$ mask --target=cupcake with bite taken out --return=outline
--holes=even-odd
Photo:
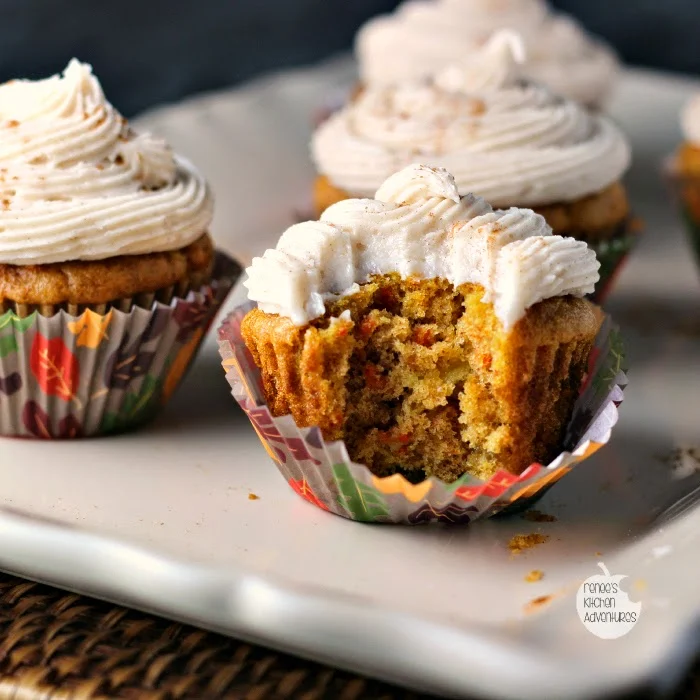
[[[627,195],[622,179],[630,163],[630,147],[620,130],[607,118],[592,114],[575,102],[555,96],[546,88],[520,78],[524,49],[521,39],[510,31],[495,35],[476,57],[442,70],[426,81],[407,81],[392,86],[368,88],[318,128],[312,139],[312,154],[318,175],[313,191],[318,216],[329,206],[346,198],[369,197],[391,173],[417,159],[449,170],[454,175],[460,192],[474,192],[498,207],[530,207],[543,216],[556,234],[584,240],[595,250],[602,264],[598,301],[606,294],[614,275],[636,238]]]
[[[175,156],[165,142],[148,134],[138,134],[106,99],[90,67],[73,59],[62,74],[38,81],[16,80],[0,85],[0,311],[0,434],[42,437],[75,437],[122,430],[144,421],[174,390],[233,281],[236,266],[216,251],[208,232],[213,210],[213,198],[204,178],[190,163]]]
[[[454,178],[444,169],[412,165],[385,180],[373,199],[347,199],[327,208],[320,220],[301,223],[284,232],[275,248],[253,260],[246,283],[253,306],[237,310],[220,330],[220,346],[234,391],[272,455],[298,491],[307,483],[335,483],[347,499],[357,470],[391,490],[405,484],[459,484],[469,479],[487,483],[495,479],[513,484],[535,464],[547,464],[561,453],[601,323],[600,311],[585,298],[597,283],[599,266],[594,252],[579,240],[554,235],[543,217],[526,209],[495,210],[480,197],[460,194]],[[427,493],[432,486],[415,487],[414,495]]]

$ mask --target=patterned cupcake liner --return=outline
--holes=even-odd
[[[233,395],[248,416],[267,452],[293,490],[317,507],[349,519],[365,522],[417,524],[431,522],[469,522],[528,504],[609,441],[627,381],[623,369],[623,348],[618,328],[606,317],[589,360],[588,376],[580,391],[566,435],[562,452],[550,465],[533,464],[518,476],[501,470],[486,482],[466,474],[450,485],[432,477],[415,485],[399,474],[383,478],[373,475],[366,466],[352,462],[343,441],[325,442],[318,427],[299,428],[291,416],[274,417],[265,403],[260,374],[241,336],[240,327],[242,319],[254,305],[249,303],[234,310],[219,329],[219,347],[227,379],[231,386]]]
[[[637,225],[636,220],[630,220],[625,226],[625,230],[621,235],[589,245],[595,252],[600,264],[600,279],[596,286],[594,294],[590,296],[591,300],[598,304],[602,304],[607,300],[622,269],[629,255],[636,244],[640,234],[634,229]]]
[[[87,437],[122,432],[148,421],[175,391],[196,353],[216,314],[240,273],[240,267],[224,254],[218,252],[213,281],[196,291],[190,291],[183,297],[173,296],[165,303],[155,298],[149,309],[134,305],[127,311],[114,307],[107,310],[87,308],[77,315],[62,309],[50,316],[34,310],[26,314],[10,309],[0,315],[0,435],[52,439]]]
[[[680,208],[682,218],[685,224],[691,246],[694,252],[696,261],[700,266],[700,177],[684,176],[674,172],[673,166],[670,162],[667,166],[667,174],[676,200]]]

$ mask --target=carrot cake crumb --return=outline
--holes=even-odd
[[[535,509],[531,509],[533,510],[529,510],[523,514],[523,518],[528,521],[541,523],[542,522],[557,522],[557,517],[547,514]]]
[[[525,576],[525,581],[531,583],[537,582],[542,580],[545,574],[540,570],[533,570]]]
[[[545,543],[551,538],[547,535],[545,535],[538,533],[532,533],[525,535],[516,535],[512,537],[508,543],[508,547],[512,554],[519,554],[524,551]]]
[[[260,498],[259,496],[252,492],[248,494],[248,499],[253,501],[255,500],[259,500]]]
[[[540,596],[528,602],[525,606],[525,612],[528,614],[536,612],[541,608],[551,602],[554,596],[550,595],[543,595],[545,596]]]

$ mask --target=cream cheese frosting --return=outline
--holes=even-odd
[[[592,293],[599,278],[599,264],[593,251],[583,242],[554,235],[542,216],[530,210],[514,208],[496,212],[484,199],[470,194],[461,197],[454,179],[446,170],[413,164],[387,179],[378,190],[374,199],[353,199],[340,202],[327,209],[320,220],[296,224],[283,233],[276,247],[255,258],[247,271],[248,295],[263,311],[287,317],[299,327],[325,314],[327,302],[353,293],[374,274],[399,273],[402,277],[443,278],[456,286],[472,282],[484,286],[484,301],[491,302],[506,331],[512,327],[533,304],[548,298],[567,295],[582,296]]]
[[[315,132],[310,149],[318,171],[352,196],[370,196],[388,175],[418,159],[449,170],[455,177],[460,191],[479,194],[496,206],[533,206],[572,201],[598,192],[620,179],[630,164],[630,147],[621,132],[608,118],[592,114],[571,100],[554,96],[546,87],[522,81],[519,72],[525,49],[519,36],[508,31],[496,34],[480,52],[463,63],[447,66],[427,81],[410,81],[393,86],[368,88]]]
[[[187,161],[175,157],[165,142],[146,134],[134,134],[125,120],[107,100],[90,67],[73,59],[62,74],[38,81],[16,80],[0,85],[0,243],[0,263],[20,265],[103,259],[115,256],[159,252],[184,248],[205,233],[212,219],[212,196],[204,179]]]
[[[525,69],[528,77],[548,85],[556,92],[591,106],[599,106],[609,93],[619,70],[618,62],[612,50],[602,43],[589,37],[572,18],[565,15],[552,13],[544,0],[410,0],[401,5],[394,14],[377,17],[367,22],[357,35],[356,48],[362,81],[366,84],[388,84],[408,79],[421,78],[479,49],[499,29],[512,29],[523,35],[528,51],[528,59]]]
[[[700,147],[700,94],[690,100],[684,108],[682,113],[681,124],[686,141]]]

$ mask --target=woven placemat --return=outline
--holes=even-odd
[[[132,700],[168,700],[222,698],[241,700],[273,700],[291,698],[303,700],[413,700],[426,697],[348,673],[121,607],[0,574],[0,700],[101,700],[109,698],[126,698]],[[698,666],[684,689],[674,700],[700,700],[700,670]]]

